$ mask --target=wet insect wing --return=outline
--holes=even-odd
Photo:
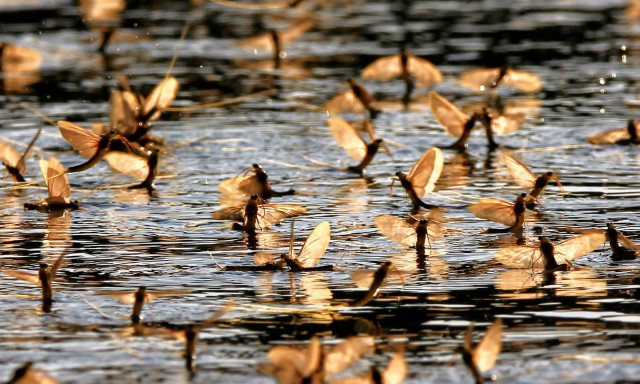
[[[301,267],[306,268],[310,268],[316,265],[320,259],[325,253],[330,241],[330,225],[327,221],[319,223],[306,239],[299,253],[292,258],[298,262]]]
[[[506,72],[500,81],[500,85],[501,84],[512,87],[526,93],[535,93],[541,91],[543,87],[541,82],[538,76],[530,72],[521,70],[511,69],[507,69]]]
[[[142,109],[140,103],[138,96],[129,91],[123,91],[115,90],[111,93],[109,105],[109,114],[110,126],[123,136],[128,137],[134,134],[138,128],[139,121],[138,117]]]
[[[501,350],[502,344],[502,321],[499,317],[488,329],[486,333],[476,347],[472,350],[472,361],[480,372],[485,372],[493,367]]]
[[[435,183],[439,178],[444,166],[444,158],[441,150],[437,147],[433,147],[426,152],[413,166],[407,176],[407,179],[411,182],[412,186],[418,197],[422,197],[427,194],[433,191],[435,187]]]
[[[480,218],[497,222],[509,226],[515,225],[517,221],[517,217],[514,211],[514,203],[499,199],[491,198],[480,198],[477,203],[469,205],[468,209],[471,213]]]
[[[525,190],[529,190],[533,189],[536,185],[537,176],[530,171],[524,164],[517,160],[507,153],[503,151],[503,160],[511,176],[517,184]]]
[[[611,130],[592,135],[586,138],[585,141],[591,144],[599,145],[616,144],[617,142],[630,140],[631,137],[627,129],[614,129],[616,130]]]
[[[480,69],[473,69],[468,71],[464,73],[460,76],[459,83],[461,86],[469,88],[475,91],[482,91],[487,88],[497,86],[496,82],[498,79],[500,72],[500,68],[484,68]]]
[[[66,121],[58,121],[57,125],[63,137],[67,141],[78,151],[80,155],[86,158],[92,158],[98,150],[98,143],[102,140],[100,136],[76,124]]]
[[[390,361],[385,369],[382,373],[382,384],[399,384],[403,382],[407,375],[408,369],[408,365],[404,358],[403,351],[398,351]]]
[[[256,226],[262,229],[267,229],[271,227],[271,225],[285,218],[294,216],[306,212],[306,208],[297,205],[287,204],[269,204],[265,203],[258,206],[258,212]]]
[[[442,74],[430,61],[411,55],[407,55],[407,65],[409,73],[415,77],[417,81],[417,86],[422,87],[427,87],[435,83],[442,83]]]
[[[444,127],[448,135],[457,138],[461,137],[464,131],[465,124],[467,123],[468,119],[467,115],[465,114],[448,100],[438,93],[432,90],[429,94],[429,102],[431,111],[438,123]]]
[[[380,232],[391,240],[408,247],[414,247],[417,242],[417,235],[415,226],[410,224],[405,221],[389,215],[382,215],[374,218],[374,223]],[[370,285],[371,281],[364,286],[366,287]],[[354,279],[359,286],[358,281]]]
[[[524,123],[525,118],[525,114],[506,114],[502,115],[492,114],[491,119],[491,128],[493,133],[497,135],[502,135],[514,132]]]
[[[361,160],[367,155],[367,144],[360,136],[357,132],[356,129],[343,119],[337,117],[333,117],[328,119],[327,123],[333,136],[338,144],[347,151],[348,155],[355,160]]]
[[[105,154],[104,158],[112,168],[119,172],[133,177],[139,180],[144,180],[148,175],[150,170],[148,164],[147,159],[127,152],[112,151]]]
[[[58,197],[66,198],[70,198],[70,186],[67,177],[65,173],[65,169],[59,161],[54,156],[48,160],[50,161],[42,160],[39,162],[42,174],[45,179],[50,199]]]
[[[4,141],[0,140],[0,161],[9,166],[17,169],[20,174],[24,173],[25,169],[20,170],[18,167],[18,162],[20,161],[21,155],[14,147]]]
[[[175,77],[169,76],[161,81],[144,100],[142,110],[141,116],[143,120],[150,121],[155,120],[159,118],[163,110],[167,108],[175,99],[177,95],[179,87],[179,83]]]
[[[544,269],[545,267],[543,256],[538,245],[524,245],[520,246],[512,246],[501,249],[494,254],[494,259],[499,262],[508,267],[526,269]]]
[[[554,245],[555,257],[557,264],[566,264],[596,249],[606,241],[606,233],[589,233],[570,238]]]
[[[331,115],[340,114],[349,111],[359,112],[364,110],[365,107],[360,101],[354,93],[354,92],[350,90],[335,97],[325,104],[324,107]]]
[[[388,81],[394,78],[402,75],[401,54],[397,54],[391,56],[383,57],[376,60],[364,69],[361,75],[362,78],[370,78],[382,81]]]

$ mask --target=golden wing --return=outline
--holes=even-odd
[[[106,295],[111,296],[117,300],[125,304],[131,304],[135,303],[135,293],[130,291],[110,291],[106,292],[101,292],[97,294],[100,295]]]
[[[468,209],[471,213],[480,218],[497,222],[509,226],[516,224],[517,218],[514,209],[514,204],[505,200],[489,198],[478,199],[478,203],[476,203],[469,205]]]
[[[525,115],[523,114],[506,114],[497,116],[491,118],[491,128],[493,133],[497,135],[502,135],[514,132],[524,123]]]
[[[354,128],[347,122],[343,119],[337,117],[333,117],[328,119],[327,123],[333,136],[338,144],[347,151],[348,155],[355,160],[362,160],[365,156],[367,152],[367,145]]]
[[[554,254],[557,264],[565,264],[574,260],[596,249],[606,241],[606,233],[598,233],[592,232],[567,239],[554,245]]]
[[[310,29],[315,25],[315,20],[311,18],[303,18],[297,22],[288,29],[280,32],[278,32],[281,44],[283,45],[291,42]]]
[[[179,83],[175,77],[169,76],[162,80],[152,91],[143,102],[142,116],[148,117],[149,121],[155,120],[160,117],[161,112],[165,109],[174,101],[177,95],[179,87]],[[155,112],[151,115],[149,114]]]
[[[412,55],[408,55],[408,59],[407,64],[409,73],[416,77],[418,87],[428,87],[432,84],[442,82],[442,73],[429,61]]]
[[[372,284],[374,280],[374,275],[375,271],[367,270],[356,270],[350,274],[350,277],[354,282],[358,288],[368,289]]]
[[[402,220],[392,216],[386,215],[382,215],[374,218],[374,223],[380,232],[391,240],[408,247],[412,247],[416,245],[417,239],[416,228],[412,225]]]
[[[508,170],[511,176],[515,180],[516,184],[526,190],[530,190],[534,188],[537,180],[537,176],[530,171],[525,165],[514,158],[506,152],[503,152],[502,156]]]
[[[432,113],[439,124],[444,127],[448,135],[453,137],[458,138],[464,133],[464,127],[468,120],[467,116],[451,102],[435,91],[431,91],[429,94],[429,102]]]
[[[398,351],[391,360],[388,364],[386,368],[382,373],[382,379],[383,384],[401,384],[406,377],[408,370],[408,366],[405,360],[403,355],[403,351]]]
[[[253,261],[255,265],[263,267],[264,266],[271,265],[275,265],[276,263],[273,258],[273,254],[266,252],[257,252],[254,256]]]
[[[260,204],[258,208],[257,226],[261,229],[267,229],[271,227],[271,225],[285,218],[294,216],[306,212],[306,208],[298,205],[286,204]]]
[[[325,253],[330,241],[330,224],[325,221],[318,224],[306,239],[299,253],[293,258],[304,268],[310,268],[316,265],[320,259]]]
[[[620,245],[627,249],[636,250],[640,249],[640,246],[636,245],[633,241],[618,231],[617,235],[617,239]]]
[[[184,294],[190,292],[187,290],[163,290],[161,291],[145,292],[145,298],[143,302],[148,303],[152,301],[161,296],[174,295]]]
[[[138,128],[138,117],[141,111],[141,107],[140,102],[137,96],[131,92],[115,90],[111,93],[109,105],[109,114],[110,126],[123,136],[127,137],[135,133]]]
[[[139,180],[143,180],[149,175],[149,168],[147,159],[130,153],[117,151],[112,151],[105,154],[104,158],[112,168],[119,172],[135,178]]]
[[[255,175],[249,174],[232,177],[225,180],[218,185],[218,190],[222,193],[230,195],[249,195],[260,194],[263,190],[262,186]]]
[[[435,187],[435,183],[439,178],[444,166],[444,158],[441,150],[437,147],[432,147],[417,161],[408,173],[407,178],[412,184],[412,186],[418,197],[422,197],[427,194],[433,191]]]
[[[478,344],[473,350],[472,355],[473,361],[480,372],[485,372],[493,367],[501,350],[502,344],[502,321],[499,317],[488,329],[486,333]]]
[[[213,218],[217,220],[225,220],[244,221],[244,206],[237,206],[233,207],[223,208],[217,211],[213,212]]]
[[[394,78],[402,75],[401,57],[397,53],[396,55],[379,58],[365,68],[362,73],[361,78],[372,78],[381,81],[388,81]]]
[[[98,143],[101,138],[94,133],[76,124],[66,121],[58,121],[57,125],[62,135],[80,154],[82,156],[86,158],[92,158],[96,153],[98,149]]]
[[[495,86],[495,82],[500,74],[500,68],[483,68],[481,69],[475,69],[465,72],[460,76],[459,83],[461,86],[469,88],[475,91],[482,91],[486,88]]]
[[[592,144],[599,145],[610,144],[614,144],[619,141],[626,140],[630,140],[631,137],[627,129],[614,129],[616,130],[611,130],[592,135],[586,138],[585,141]]]
[[[523,92],[528,93],[535,93],[541,91],[543,87],[541,82],[538,76],[530,72],[521,70],[511,69],[507,69],[506,73],[501,80],[501,84],[515,88]]]
[[[357,112],[362,111],[366,108],[364,106],[355,95],[353,91],[350,90],[333,98],[323,106],[330,114],[334,115],[343,113],[347,111],[352,111]]]
[[[325,355],[324,360],[324,374],[325,380],[345,370],[361,357],[361,356],[368,348],[372,342],[371,338],[357,337],[350,337],[339,344],[332,348],[330,352]]]
[[[3,269],[3,272],[8,275],[17,279],[18,279],[29,282],[29,283],[40,286],[41,284],[38,274],[34,274],[25,272],[17,271],[15,270]]]
[[[0,140],[0,160],[4,163],[14,168],[18,168],[18,164],[21,158],[21,154],[12,146],[4,141]],[[18,169],[18,172],[22,174],[25,170],[24,163],[22,169]]]
[[[512,246],[501,249],[494,254],[494,259],[508,267],[526,269],[544,269],[544,262],[543,257],[538,245],[524,245],[522,246]]]
[[[70,186],[67,177],[65,173],[65,169],[59,161],[54,157],[52,157],[47,161],[43,159],[39,162],[42,174],[45,179],[50,199],[51,198],[59,197],[66,198],[70,198]]]

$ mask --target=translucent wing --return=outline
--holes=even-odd
[[[383,57],[376,60],[364,69],[361,76],[363,78],[372,78],[381,81],[388,81],[394,78],[402,75],[401,56],[399,54],[391,56]]]
[[[149,121],[158,119],[162,111],[168,107],[175,99],[179,88],[179,84],[176,78],[172,76],[169,76],[162,80],[152,91],[144,101],[142,112],[142,116],[147,116]],[[155,112],[152,115],[151,112]]]
[[[429,102],[432,113],[439,124],[444,127],[448,135],[453,137],[458,138],[464,133],[464,127],[468,120],[467,116],[459,109],[448,100],[438,93],[432,90],[429,94]]]
[[[333,117],[327,120],[330,130],[336,141],[341,147],[345,149],[350,157],[356,160],[362,160],[365,156],[367,152],[367,145],[354,128],[347,122],[344,119]]]
[[[494,259],[508,267],[526,269],[545,269],[543,257],[538,245],[524,245],[522,246],[512,246],[501,249],[494,254]]]
[[[368,347],[367,341],[372,341],[361,337],[350,337],[345,340],[333,348],[324,358],[324,371],[325,379],[342,372],[358,360]]]
[[[636,245],[633,241],[618,231],[617,238],[619,244],[628,249],[630,249],[635,250],[640,249],[640,246]]]
[[[286,204],[263,204],[259,206],[257,222],[257,226],[262,229],[266,229],[271,227],[271,225],[285,218],[294,216],[306,212],[306,208],[298,205]]]
[[[213,218],[217,220],[227,220],[244,221],[244,206],[236,206],[234,207],[230,207],[221,209],[213,213]]]
[[[586,138],[586,142],[593,144],[599,145],[608,144],[614,144],[619,141],[626,140],[630,140],[630,135],[627,129],[615,129],[595,134]]]
[[[225,180],[219,184],[218,189],[221,193],[232,195],[249,195],[260,194],[264,191],[262,186],[255,174],[248,174],[233,177]]]
[[[541,82],[538,76],[530,72],[521,70],[511,69],[507,69],[506,73],[501,80],[501,84],[515,88],[523,92],[528,93],[535,93],[541,91],[543,87]]]
[[[126,291],[110,291],[108,292],[101,292],[97,294],[102,295],[108,295],[113,297],[117,300],[125,304],[133,304],[135,301],[135,294],[134,292]]]
[[[57,125],[62,135],[80,154],[82,156],[86,158],[92,158],[96,153],[98,148],[98,144],[101,138],[94,133],[76,124],[66,121],[58,121]]]
[[[424,154],[421,157],[414,165],[409,172],[407,178],[412,184],[414,190],[419,198],[433,191],[435,187],[435,183],[439,178],[444,166],[444,158],[441,150],[437,147],[433,147]]]
[[[271,33],[262,34],[257,36],[253,36],[246,38],[238,40],[236,44],[242,47],[253,48],[263,50],[272,51],[276,48]]]
[[[41,283],[38,274],[35,274],[18,271],[15,270],[3,269],[3,272],[8,275],[17,279],[23,280],[35,285],[41,285]]]
[[[530,190],[534,188],[537,180],[537,176],[530,171],[525,165],[514,158],[506,152],[503,152],[503,159],[511,176],[515,180],[516,184],[526,190]]]
[[[257,252],[254,256],[253,261],[255,265],[260,266],[275,265],[275,262],[272,254],[267,252]]]
[[[45,179],[50,199],[51,198],[57,197],[70,198],[70,186],[66,174],[64,175],[65,169],[59,161],[54,156],[47,161],[43,159],[39,162],[42,174]],[[61,176],[54,177],[52,176],[61,175]]]
[[[471,213],[480,218],[497,222],[509,226],[516,224],[517,218],[514,209],[514,204],[505,200],[489,198],[478,199],[478,203],[476,203],[469,205],[468,209]]]
[[[325,104],[324,107],[330,114],[340,114],[349,111],[359,112],[365,109],[364,105],[363,105],[355,95],[352,90],[346,92],[335,97]]]
[[[459,85],[469,88],[476,91],[481,91],[485,88],[495,86],[495,82],[500,74],[500,68],[485,68],[481,69],[476,69],[470,70],[464,73],[460,76]]]
[[[10,167],[17,168],[18,162],[20,161],[21,155],[14,147],[4,141],[0,140],[0,160],[4,163],[10,166]],[[17,169],[20,174],[24,173],[24,169]]]
[[[485,372],[493,367],[501,350],[502,344],[502,320],[498,318],[488,329],[485,335],[474,349],[472,353],[473,361],[480,372]]]
[[[15,166],[16,169],[17,167],[18,172],[22,174],[26,171],[26,159],[28,156],[31,149],[40,135],[42,130],[42,126],[41,126],[36,133],[24,151],[18,162]]]
[[[350,277],[355,283],[358,288],[369,288],[372,284],[374,280],[374,275],[375,271],[367,270],[356,270],[350,274]]]
[[[50,271],[53,279],[55,276],[57,272],[63,264],[64,259],[65,255],[63,252],[56,260],[50,268]]]
[[[403,382],[406,377],[408,370],[408,366],[405,360],[403,355],[403,351],[398,351],[387,365],[386,369],[382,372],[383,384],[399,384]]]
[[[128,91],[123,91],[115,90],[111,93],[109,105],[109,115],[111,127],[124,136],[127,137],[135,133],[138,128],[138,117],[141,111],[140,101],[136,95]]]
[[[412,247],[416,245],[417,240],[416,227],[402,220],[392,216],[386,215],[382,215],[374,218],[374,223],[380,232],[391,240],[408,247]]]
[[[491,122],[491,128],[494,134],[501,135],[507,134],[518,130],[520,126],[524,123],[525,115],[523,114],[508,114],[492,117]]]
[[[408,55],[408,60],[407,64],[409,73],[415,77],[417,81],[417,86],[422,87],[427,87],[435,83],[442,83],[442,74],[430,61],[422,59],[412,55]]]
[[[145,294],[145,303],[148,303],[158,298],[158,297],[170,295],[177,295],[186,293],[189,291],[169,290],[161,290],[163,291],[159,291],[147,292]]]
[[[582,256],[596,249],[606,241],[606,233],[589,233],[587,234],[579,235],[560,242],[554,245],[554,254],[557,264],[565,264]]]
[[[112,151],[105,154],[104,158],[112,168],[119,172],[133,177],[140,180],[144,180],[149,174],[149,168],[147,159],[130,153],[117,151]]]
[[[294,259],[298,261],[303,268],[310,268],[316,265],[325,252],[330,241],[330,224],[326,221],[318,224],[307,238],[300,251]]]
[[[296,39],[301,35],[311,28],[315,25],[315,21],[311,18],[305,18],[298,21],[292,26],[288,29],[280,32],[278,32],[281,44],[286,44]]]

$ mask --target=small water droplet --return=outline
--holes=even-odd
[[[599,113],[605,113],[605,109],[603,108],[602,107],[599,111],[601,112]]]
[[[599,83],[602,85],[606,84],[605,83],[605,79],[601,77],[600,79],[599,77]]]

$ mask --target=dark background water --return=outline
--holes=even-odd
[[[640,24],[625,16],[626,1],[360,1],[302,5],[318,22],[309,32],[287,46],[285,63],[298,70],[274,73],[253,68],[270,55],[236,47],[235,41],[272,27],[285,28],[302,15],[301,10],[252,11],[228,8],[210,3],[195,7],[186,1],[130,2],[118,25],[131,41],[112,41],[105,56],[95,53],[100,35],[86,26],[75,3],[66,1],[0,2],[0,40],[42,51],[41,70],[25,85],[12,89],[6,73],[0,98],[0,137],[28,143],[42,120],[19,105],[27,102],[55,120],[64,119],[86,126],[108,120],[108,99],[120,73],[130,75],[133,88],[146,95],[165,75],[185,23],[192,23],[172,72],[182,85],[174,106],[196,105],[274,88],[275,95],[223,108],[167,113],[152,128],[172,148],[161,159],[156,196],[113,188],[83,195],[105,184],[128,183],[132,179],[112,172],[104,162],[86,172],[69,175],[74,199],[82,197],[82,209],[59,217],[22,210],[22,203],[45,196],[45,190],[1,191],[0,234],[2,268],[36,271],[38,263],[66,251],[67,264],[61,269],[52,314],[40,314],[39,289],[4,275],[0,278],[0,378],[4,381],[21,362],[31,360],[63,382],[265,382],[269,379],[255,371],[271,345],[304,342],[315,333],[327,344],[357,333],[376,335],[376,355],[367,357],[353,372],[363,372],[370,363],[383,365],[400,345],[405,345],[410,382],[472,382],[455,351],[470,321],[477,321],[478,337],[496,316],[505,322],[503,352],[492,372],[504,382],[612,382],[637,379],[640,365],[623,361],[640,358],[636,270],[589,270],[558,272],[553,280],[502,267],[491,259],[496,250],[517,241],[510,235],[478,234],[483,228],[498,226],[473,217],[457,199],[496,197],[510,200],[521,190],[510,180],[498,153],[488,153],[482,133],[472,135],[467,156],[445,151],[446,166],[436,194],[427,197],[429,203],[447,205],[448,231],[425,260],[387,240],[374,227],[373,218],[381,214],[405,215],[411,206],[398,188],[389,194],[390,179],[397,169],[407,171],[426,149],[452,143],[428,111],[424,89],[415,93],[416,102],[409,111],[397,107],[404,83],[363,82],[384,104],[385,112],[376,121],[376,134],[407,146],[393,148],[393,159],[380,153],[367,170],[368,179],[316,166],[304,156],[336,165],[352,163],[326,129],[327,114],[305,107],[322,104],[346,88],[345,81],[380,56],[396,53],[403,42],[413,54],[429,59],[441,69],[446,80],[434,88],[459,106],[476,105],[484,99],[457,85],[456,76],[474,67],[509,65],[538,74],[545,90],[531,98],[509,89],[500,89],[501,100],[533,105],[522,128],[498,141],[524,150],[516,154],[536,173],[554,169],[569,192],[563,200],[551,185],[542,211],[532,215],[526,240],[535,241],[534,226],[541,227],[554,242],[569,237],[562,227],[601,228],[612,221],[632,239],[638,240],[638,148],[587,146],[583,138],[600,131],[622,127],[638,113],[626,103],[637,99],[640,77],[638,56]],[[210,218],[219,205],[218,183],[256,162],[262,163],[277,189],[295,188],[311,193],[273,200],[307,206],[309,212],[296,220],[297,247],[319,221],[329,220],[333,239],[321,264],[338,264],[345,272],[288,273],[219,271],[210,254],[222,265],[250,264],[254,252],[245,235],[219,228],[228,223]],[[128,319],[107,319],[91,308],[85,299],[113,316],[127,316],[129,307],[99,293],[111,289],[132,289],[142,285],[155,289],[190,289],[190,294],[160,298],[145,310],[145,321],[178,327],[203,320],[232,298],[237,304],[222,325],[203,330],[198,346],[198,373],[190,379],[180,355],[182,342],[165,337],[126,337]],[[304,310],[342,303],[361,295],[348,275],[359,268],[375,269],[384,260],[391,260],[404,272],[404,288],[396,278],[368,307],[309,313]],[[28,178],[39,178],[37,159],[56,155],[64,165],[81,162],[55,128],[47,125],[28,164]],[[259,235],[256,248],[277,254],[287,250],[289,226],[287,222]],[[615,264],[602,248],[576,262],[587,267],[635,267],[635,262]],[[609,362],[579,359],[574,355],[619,359]]]

